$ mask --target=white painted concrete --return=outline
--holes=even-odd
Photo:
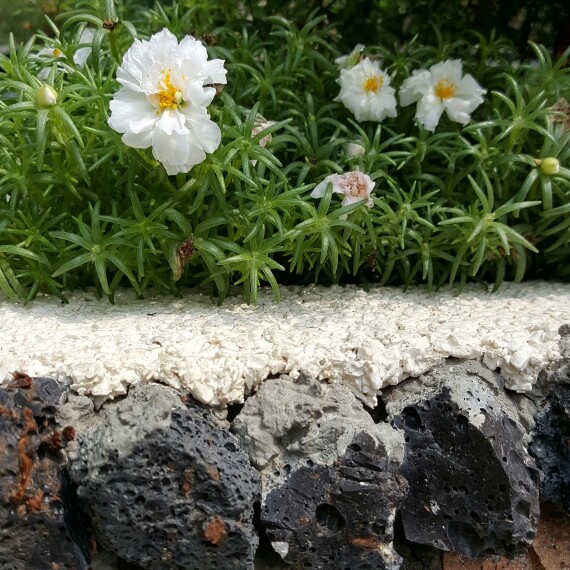
[[[347,383],[364,402],[374,406],[377,390],[411,376],[418,376],[447,357],[482,358],[489,368],[500,367],[509,388],[518,391],[530,390],[539,371],[559,359],[557,328],[570,320],[570,284],[534,282],[519,285],[507,284],[494,294],[477,285],[468,286],[460,296],[450,289],[429,293],[418,287],[405,292],[392,288],[372,288],[368,293],[356,287],[284,287],[280,304],[274,302],[269,291],[262,291],[258,307],[244,305],[241,297],[229,298],[220,308],[206,295],[190,292],[181,300],[165,297],[137,300],[131,292],[118,293],[115,306],[84,292],[73,293],[67,306],[56,299],[41,297],[27,307],[0,300],[0,380],[9,381],[16,370],[34,376],[49,375],[70,383],[73,390],[103,399],[124,394],[131,383],[156,380],[187,391],[202,402],[216,406],[239,402],[271,374],[288,373],[294,376],[302,372],[333,382]]]

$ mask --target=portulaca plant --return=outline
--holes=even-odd
[[[149,291],[180,295],[186,286],[200,286],[221,300],[240,285],[248,302],[256,302],[259,287],[269,285],[278,299],[280,283],[367,283],[440,286],[475,279],[499,286],[506,279],[570,275],[570,128],[570,66],[564,66],[568,50],[556,61],[545,46],[531,44],[530,58],[499,37],[486,38],[463,29],[451,36],[435,35],[433,44],[420,44],[417,38],[386,40],[380,29],[352,48],[350,19],[339,8],[308,11],[296,4],[255,6],[223,0],[205,3],[162,3],[147,11],[123,0],[81,0],[49,22],[49,32],[35,35],[0,58],[0,290],[7,298],[29,302],[43,292],[65,299],[66,291],[91,286],[112,300],[119,287],[132,287],[140,297]]]
[[[204,161],[206,154],[214,152],[220,146],[221,134],[219,126],[211,120],[207,110],[216,93],[213,84],[226,84],[226,70],[221,59],[208,60],[208,55],[204,46],[193,37],[187,36],[179,43],[174,35],[165,28],[147,41],[136,40],[126,53],[117,73],[117,80],[122,86],[110,103],[111,114],[108,124],[122,135],[122,141],[130,147],[143,149],[151,147],[153,156],[164,166],[167,174],[186,173],[195,165]]]

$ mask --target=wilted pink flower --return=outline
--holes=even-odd
[[[370,208],[374,204],[370,196],[375,184],[367,174],[359,171],[353,171],[342,174],[335,174],[327,176],[324,180],[315,187],[311,194],[311,198],[320,198],[325,195],[328,184],[332,183],[332,192],[344,195],[342,207],[360,201],[366,201],[366,205]]]

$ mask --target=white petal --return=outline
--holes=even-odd
[[[342,201],[340,205],[345,206],[350,205],[357,202],[364,202],[364,201],[368,202],[369,201],[359,197],[346,195]]]
[[[122,137],[122,142],[128,146],[134,148],[144,149],[149,148],[152,144],[153,131],[148,131],[141,133],[126,132]]]
[[[164,29],[150,37],[148,50],[156,61],[162,64],[169,63],[175,60],[178,49],[178,42],[176,36],[170,32],[167,28],[162,28]]]
[[[444,107],[440,99],[433,94],[428,93],[418,102],[415,116],[421,124],[422,123],[426,130],[430,131],[434,131],[444,110]]]
[[[175,133],[170,135],[158,130],[153,133],[152,148],[153,156],[162,163],[177,164],[185,164],[189,157],[189,140],[188,136],[182,135]]]
[[[196,143],[204,150],[208,153],[212,153],[219,147],[221,140],[221,131],[217,124],[210,120],[206,121],[202,121],[201,123],[199,132],[194,132]]]
[[[80,48],[76,50],[73,56],[74,62],[81,67],[83,67],[91,53],[92,49],[90,46],[85,48]]]
[[[183,100],[197,106],[207,106],[212,100],[215,95],[215,88],[204,88],[201,83],[203,82],[193,81],[186,84],[183,93]]]
[[[331,180],[332,176],[329,175],[321,182],[314,188],[310,195],[311,198],[321,198],[325,195],[326,191],[328,185]]]
[[[186,126],[186,116],[176,109],[164,109],[160,114],[156,123],[156,129],[168,135],[175,133],[183,135],[189,134],[189,130]]]
[[[152,116],[156,121],[155,109],[148,101],[145,95],[141,93],[136,93],[126,88],[122,88],[115,94],[115,98],[110,103],[111,115],[109,119],[109,125],[118,132],[123,133],[131,130],[131,125],[136,123],[142,119],[146,119]]]
[[[181,41],[179,45],[179,51],[181,59],[191,61],[196,61],[200,67],[206,63],[208,56],[207,51],[204,45],[193,37],[187,34]]]
[[[169,136],[158,131],[153,138],[153,154],[156,159],[163,163],[169,175],[179,172],[188,172],[195,165],[205,160],[206,154],[190,137],[176,134]]]
[[[487,91],[481,87],[471,75],[467,74],[459,83],[457,89],[456,96],[469,101],[469,112],[471,112],[484,101],[483,96]]]
[[[95,35],[95,30],[92,28],[86,28],[81,35],[80,40],[80,44],[89,44],[89,46],[82,47],[77,49],[74,54],[73,57],[74,62],[81,67],[84,66],[92,50],[92,45],[93,39]]]
[[[461,81],[462,73],[462,64],[461,60],[457,59],[455,60],[446,60],[431,66],[429,70],[433,78],[434,84],[441,80],[445,80],[456,85]]]
[[[399,94],[400,104],[403,106],[407,106],[420,100],[424,94],[432,90],[434,85],[431,74],[426,70],[415,70],[412,75],[404,81],[400,89]]]
[[[470,119],[470,102],[459,98],[451,98],[453,99],[444,100],[443,103],[446,113],[450,120],[464,125],[468,123]]]
[[[50,68],[49,67],[45,67],[38,72],[37,77],[41,82],[45,82],[48,78],[50,70]]]
[[[395,90],[391,87],[383,87],[379,94],[378,94],[371,99],[369,105],[369,114],[368,112],[369,119],[380,122],[387,117],[397,117],[397,112],[396,108],[397,104],[395,96]]]
[[[226,76],[227,72],[224,66],[224,61],[220,59],[215,59],[207,62],[205,64],[202,71],[204,75],[204,79],[206,84],[216,83],[217,84],[226,84],[227,82]]]

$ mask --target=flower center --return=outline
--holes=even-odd
[[[171,70],[167,70],[166,74],[163,70],[164,77],[161,83],[164,88],[158,94],[158,102],[162,110],[163,108],[176,109],[182,101],[182,92],[175,87],[171,82],[170,78],[171,74]]]
[[[436,96],[442,99],[448,99],[454,96],[457,90],[457,86],[453,83],[446,79],[440,79],[436,84],[435,88],[435,92]]]
[[[52,53],[54,57],[58,57],[62,56],[62,51],[57,48],[55,48],[52,52]]]
[[[363,84],[363,88],[365,92],[370,93],[376,93],[382,88],[384,80],[383,76],[374,75],[365,79]]]

